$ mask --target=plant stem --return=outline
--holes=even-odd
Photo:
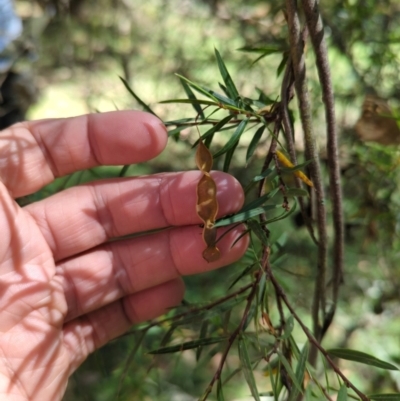
[[[272,272],[271,265],[270,267],[269,261],[266,266],[268,277],[273,285],[276,291],[279,295],[294,318],[299,324],[310,342],[318,349],[325,358],[336,374],[341,377],[341,378],[347,387],[352,389],[360,398],[363,401],[369,401],[368,397],[356,388],[347,378],[336,365],[331,358],[326,350],[321,346],[319,342],[304,323],[302,321],[296,312],[294,307],[290,303],[285,292],[276,279]]]
[[[322,327],[319,320],[319,314],[321,310],[324,316],[326,302],[325,291],[327,256],[327,242],[326,215],[323,184],[322,181],[318,153],[316,147],[312,125],[310,101],[307,86],[304,50],[304,43],[307,30],[301,32],[296,0],[286,0],[286,7],[289,31],[289,36],[295,81],[295,86],[298,99],[299,110],[304,134],[305,150],[305,155],[307,160],[311,160],[310,167],[312,180],[315,188],[317,212],[318,244],[318,253],[317,272],[312,309],[313,329],[314,334],[319,341],[321,339]],[[316,352],[311,349],[310,356],[310,363],[315,366],[316,362]]]
[[[240,322],[228,339],[228,343],[221,357],[221,359],[216,372],[213,377],[201,399],[201,401],[206,400],[208,396],[211,392],[216,381],[220,379],[225,362],[231,348],[236,339],[242,331],[245,323],[247,320],[252,303],[257,293],[258,285],[264,272],[264,266],[267,262],[269,257],[269,249],[264,246],[262,264],[263,270],[258,273],[256,278],[251,284],[252,288],[247,300],[246,306],[242,317]]]
[[[302,2],[305,13],[307,25],[316,57],[316,63],[322,90],[323,101],[325,106],[326,121],[327,129],[327,154],[329,170],[330,187],[333,206],[334,238],[334,247],[333,254],[334,260],[332,276],[333,278],[332,292],[334,309],[338,299],[339,287],[343,280],[344,238],[344,229],[340,170],[338,148],[338,138],[336,126],[334,99],[331,77],[326,45],[324,38],[324,29],[322,20],[316,0],[302,0]],[[330,322],[324,321],[324,331],[328,328],[334,313],[330,313]]]

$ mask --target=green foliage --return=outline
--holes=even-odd
[[[169,400],[180,391],[195,398],[224,400],[239,399],[250,394],[256,400],[265,395],[275,400],[319,400],[337,397],[339,401],[362,398],[348,384],[348,380],[371,400],[399,400],[399,389],[396,363],[400,363],[398,341],[398,305],[400,238],[399,152],[396,147],[360,142],[354,135],[350,121],[359,115],[358,103],[365,93],[371,91],[398,102],[398,15],[396,2],[350,1],[321,2],[338,109],[336,122],[343,132],[340,151],[346,231],[344,278],[337,303],[331,294],[334,263],[332,211],[336,208],[329,198],[329,168],[322,165],[322,183],[327,192],[329,269],[322,287],[325,298],[315,299],[314,284],[318,274],[317,245],[308,234],[317,228],[315,208],[308,216],[308,206],[315,206],[314,190],[297,184],[294,172],[302,171],[311,177],[312,161],[306,157],[298,134],[302,129],[297,96],[290,102],[294,89],[283,82],[292,70],[287,25],[282,9],[286,3],[273,1],[191,2],[174,1],[120,2],[109,12],[103,13],[112,3],[104,0],[96,3],[82,2],[81,13],[64,20],[58,17],[49,26],[43,46],[48,55],[42,70],[59,65],[77,73],[79,65],[93,75],[104,65],[118,65],[112,72],[112,86],[117,86],[115,77],[123,72],[121,87],[129,97],[116,96],[123,106],[138,107],[157,114],[164,120],[175,143],[170,143],[166,158],[153,165],[154,170],[194,168],[192,148],[198,145],[198,133],[214,155],[216,168],[236,174],[245,189],[247,201],[240,212],[217,220],[217,228],[242,223],[251,237],[251,245],[244,259],[230,268],[187,280],[189,289],[186,303],[163,318],[135,327],[129,335],[104,349],[86,363],[72,380],[70,399],[85,400],[136,399]],[[320,98],[321,89],[315,68],[312,46],[308,43],[305,52],[316,140],[324,149],[325,110]],[[86,172],[59,181],[25,201],[36,200],[69,186],[93,179],[151,172],[142,167],[127,166]],[[273,145],[291,155],[286,136],[282,137],[282,89],[287,89],[289,124],[295,131],[295,150],[298,159],[293,168],[280,165],[274,157]],[[102,85],[93,87],[89,78],[85,82],[90,109],[98,109],[94,99],[109,95]],[[292,224],[301,214],[312,219],[309,228]],[[325,338],[315,338],[311,330],[326,325]],[[313,363],[313,355],[324,354],[322,366]],[[90,386],[84,375],[95,375],[97,384]],[[336,370],[325,360],[326,355],[332,357]],[[337,312],[331,324],[328,319],[335,306]],[[168,93],[162,91],[162,82],[168,82]],[[318,305],[317,313],[310,313],[313,303]],[[149,90],[145,83],[150,80],[156,82]],[[219,12],[210,12],[213,2]]]

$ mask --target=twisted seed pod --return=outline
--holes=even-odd
[[[203,239],[206,245],[206,249],[202,253],[203,257],[208,263],[217,260],[220,256],[220,252],[216,245],[217,230],[214,226],[218,210],[217,193],[217,188],[215,183],[210,174],[213,162],[213,159],[211,154],[200,138],[196,153],[196,163],[199,170],[203,172],[203,175],[199,181],[197,187],[197,199],[196,210],[198,215],[204,224],[203,233]]]

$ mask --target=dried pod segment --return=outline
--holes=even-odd
[[[197,185],[197,199],[196,210],[198,215],[204,224],[203,233],[203,239],[206,245],[206,248],[203,252],[203,258],[208,262],[216,261],[220,256],[220,252],[216,245],[217,230],[215,226],[215,222],[218,210],[217,193],[217,188],[215,183],[210,174],[213,162],[212,155],[201,139],[200,138],[196,153],[196,165],[203,174]]]

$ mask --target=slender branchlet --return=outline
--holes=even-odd
[[[333,210],[334,236],[333,258],[332,287],[333,308],[335,308],[338,298],[339,286],[343,279],[344,239],[344,230],[342,204],[341,182],[338,146],[338,138],[336,126],[334,99],[331,77],[326,44],[324,38],[324,28],[317,0],[301,0],[305,14],[307,26],[316,57],[316,63],[322,90],[322,95],[325,109],[327,132],[327,156],[329,171],[329,176]],[[333,312],[326,316],[331,320],[324,322],[324,330],[326,330],[333,318]]]
[[[306,71],[304,49],[304,43],[307,31],[301,29],[296,0],[286,0],[286,7],[289,31],[289,37],[295,82],[295,87],[298,100],[301,122],[304,134],[305,150],[305,155],[307,160],[311,160],[310,166],[311,176],[315,190],[318,239],[318,254],[317,271],[312,311],[313,325],[314,334],[318,341],[321,339],[322,327],[319,317],[321,312],[324,317],[326,307],[325,294],[325,290],[327,263],[327,242],[326,215],[324,191],[317,148],[312,126],[311,109],[306,77]],[[310,362],[316,364],[316,353],[315,348],[310,354]]]

